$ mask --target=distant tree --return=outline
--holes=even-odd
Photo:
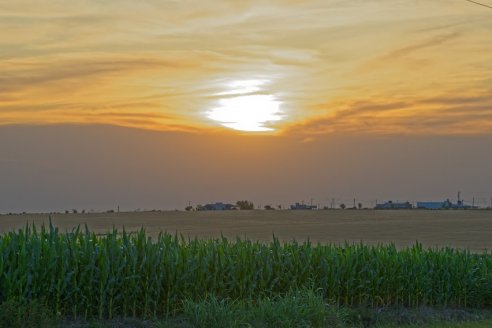
[[[275,210],[275,208],[270,205],[265,205],[264,208],[266,210]]]
[[[282,205],[278,205],[277,207],[280,211],[282,209]]]
[[[362,209],[362,203],[358,203],[358,209]]]
[[[71,211],[67,210],[66,209],[65,214],[69,214],[70,212]]]
[[[254,205],[253,203],[246,200],[241,200],[236,202],[237,207],[241,210],[252,210],[254,209]]]
[[[72,213],[75,214],[79,213],[78,212],[76,209],[72,209]]]
[[[340,208],[343,209],[347,208],[346,207],[346,206],[343,202],[341,205],[340,203]]]
[[[190,205],[188,206],[186,206],[185,209],[186,211],[190,211],[194,208]]]

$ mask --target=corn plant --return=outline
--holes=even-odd
[[[61,315],[86,318],[92,317],[109,318],[117,316],[150,317],[174,314],[182,310],[183,302],[203,300],[210,296],[231,300],[256,300],[266,297],[274,297],[305,288],[319,291],[326,301],[345,306],[403,306],[492,307],[492,253],[474,254],[468,251],[449,248],[424,249],[420,244],[399,251],[394,245],[369,246],[361,244],[327,245],[294,242],[282,243],[276,238],[268,244],[239,239],[232,241],[225,238],[205,240],[187,240],[180,236],[163,233],[153,240],[143,230],[133,233],[113,231],[103,235],[97,235],[85,228],[62,233],[51,225],[38,228],[27,226],[23,229],[0,236],[0,303],[20,299],[26,303],[39,300]]]

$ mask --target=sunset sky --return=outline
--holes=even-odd
[[[127,207],[181,207],[189,201],[204,202],[239,197],[280,203],[315,198],[320,202],[331,197],[350,199],[356,193],[367,199],[398,197],[405,199],[452,197],[461,188],[486,202],[492,193],[492,154],[492,10],[463,0],[286,0],[198,1],[194,0],[98,1],[35,0],[0,1],[0,152],[0,210],[54,210],[70,206],[104,208],[119,203]],[[214,185],[225,174],[227,183]],[[176,175],[188,176],[190,180],[180,181]],[[114,173],[110,162],[122,169]]]

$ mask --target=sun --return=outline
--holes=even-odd
[[[230,84],[231,90],[220,93],[223,98],[219,99],[218,105],[207,112],[207,117],[221,124],[222,126],[236,130],[250,132],[266,132],[275,130],[271,126],[272,123],[283,119],[283,114],[281,108],[281,101],[277,100],[274,95],[266,94],[254,94],[260,90],[260,86],[265,82],[262,80],[248,80],[244,81],[235,81]]]

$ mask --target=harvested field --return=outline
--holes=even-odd
[[[469,249],[476,252],[492,249],[492,210],[449,211],[402,210],[386,211],[365,210],[273,211],[256,211],[193,212],[170,211],[156,212],[95,213],[91,214],[51,214],[53,224],[63,231],[85,223],[93,231],[100,233],[110,230],[114,227],[131,231],[144,227],[151,236],[156,236],[160,231],[177,232],[187,237],[209,238],[223,235],[229,238],[239,237],[262,241],[270,241],[273,234],[283,241],[297,240],[302,242],[308,238],[313,242],[328,243],[358,242],[362,241],[367,244],[394,243],[400,248],[414,244],[417,240],[427,247],[446,246]],[[38,224],[47,223],[49,219],[49,214],[28,214],[24,215],[0,215],[0,234],[25,226],[26,222]]]

